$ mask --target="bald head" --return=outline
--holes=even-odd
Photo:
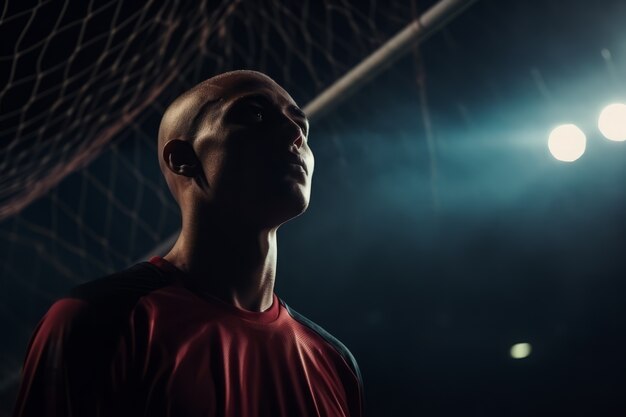
[[[238,172],[247,172],[258,177],[247,180],[246,184],[259,180],[261,171],[266,168],[268,160],[274,160],[283,157],[287,159],[295,155],[304,167],[308,158],[312,173],[313,157],[306,143],[308,131],[308,121],[291,96],[267,75],[255,71],[239,70],[217,75],[197,85],[174,100],[166,110],[160,124],[158,139],[159,164],[173,195],[184,212],[184,191],[189,189],[193,181],[207,188],[216,188],[232,167],[237,167]],[[307,155],[299,152],[305,146]],[[230,188],[238,187],[241,192],[241,183]]]
[[[180,188],[174,183],[178,178],[172,176],[171,167],[168,167],[169,160],[163,154],[165,146],[168,142],[175,139],[188,143],[194,150],[194,143],[200,135],[210,136],[213,125],[221,109],[228,99],[240,92],[265,86],[273,89],[277,89],[293,101],[287,92],[268,76],[260,72],[249,70],[235,70],[216,75],[198,84],[182,94],[169,105],[164,114],[161,121],[158,134],[158,151],[160,168],[165,177],[169,187],[176,200],[180,203],[178,196]]]

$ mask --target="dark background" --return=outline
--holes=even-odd
[[[610,102],[626,102],[626,4],[622,1],[481,1],[311,127],[310,143],[316,157],[311,206],[305,214],[281,227],[276,292],[289,304],[342,340],[357,358],[366,384],[367,416],[617,416],[626,415],[626,306],[625,218],[626,144],[604,140],[596,125],[600,110]],[[126,160],[139,172],[137,182],[146,189],[130,215],[115,210],[110,228],[97,233],[115,247],[117,238],[127,242],[129,226],[137,217],[160,227],[153,242],[133,234],[133,259],[139,259],[177,229],[177,212],[160,177],[151,146],[137,145],[154,139],[160,106],[155,105],[123,130],[87,167],[69,176],[17,215],[1,222],[3,277],[2,313],[9,337],[2,341],[6,358],[2,390],[3,412],[9,412],[16,388],[10,376],[22,359],[28,336],[53,299],[73,284],[125,264],[87,239],[84,254],[63,252],[58,235],[75,233],[78,216],[99,228],[115,194],[123,202],[138,198],[136,185],[124,185]],[[553,159],[546,146],[550,129],[561,123],[575,123],[587,134],[587,152],[578,160],[567,164]],[[288,88],[302,105],[320,88],[296,64],[288,81],[277,63],[262,68]],[[60,213],[58,200],[86,199],[87,208],[51,222],[50,213]],[[533,352],[525,359],[510,358],[511,345],[530,342]],[[38,264],[42,249],[64,264],[81,261],[64,272],[51,261]],[[112,194],[91,195],[91,176],[101,178]],[[388,37],[404,25],[399,18],[378,26]],[[174,83],[157,100],[163,105],[183,90]],[[323,85],[334,77],[325,64],[318,67]],[[407,10],[406,19],[432,2],[421,2]],[[247,38],[234,29],[231,36],[242,44]],[[348,36],[348,29],[338,25],[335,36]],[[257,68],[233,58],[232,66]],[[198,81],[210,75],[198,70]],[[101,272],[93,259],[106,265]]]

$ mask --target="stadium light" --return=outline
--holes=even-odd
[[[618,103],[609,105],[603,109],[599,117],[598,124],[599,129],[606,138],[613,141],[626,141],[626,104]]]
[[[574,124],[564,124],[553,129],[549,136],[548,143],[548,147],[552,155],[558,160],[566,162],[571,162],[576,160],[582,156],[586,148],[586,137],[583,131]]]
[[[512,346],[510,350],[510,356],[515,359],[522,359],[528,357],[532,351],[532,346],[528,343],[517,343]]]

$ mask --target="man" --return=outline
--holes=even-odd
[[[182,232],[172,249],[163,257],[156,256],[120,272],[74,287],[68,296],[54,303],[36,328],[29,345],[14,416],[137,416],[296,417],[315,416],[360,417],[363,413],[363,387],[358,365],[346,347],[327,332],[289,307],[274,292],[277,256],[277,228],[302,213],[308,208],[314,159],[307,141],[309,122],[288,93],[266,75],[252,71],[233,71],[213,77],[180,96],[166,110],[159,129],[158,146],[160,168],[182,212]]]

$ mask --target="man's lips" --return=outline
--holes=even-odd
[[[308,175],[308,168],[304,160],[301,156],[296,154],[291,153],[287,155],[286,155],[283,161],[301,166]]]

